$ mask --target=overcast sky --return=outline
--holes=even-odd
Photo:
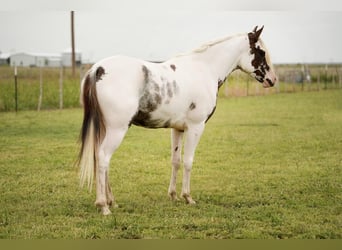
[[[151,0],[116,0],[108,1],[104,0],[82,1],[71,0],[67,1],[45,1],[41,0],[27,1],[12,0],[1,2],[0,23],[1,36],[0,41],[0,49],[2,53],[17,52],[59,53],[71,46],[70,31],[70,10],[75,9],[76,49],[82,52],[83,60],[93,62],[105,57],[117,54],[123,54],[142,58],[148,60],[166,60],[174,55],[194,49],[203,43],[223,36],[251,31],[256,25],[265,25],[262,37],[268,48],[274,63],[337,62],[342,62],[342,8],[339,0],[309,1],[242,0],[236,1],[224,0],[176,0],[171,1]]]

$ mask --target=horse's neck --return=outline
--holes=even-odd
[[[209,46],[205,51],[193,53],[197,60],[200,60],[207,64],[211,71],[214,77],[218,80],[224,80],[237,66],[242,53],[249,47],[248,41],[244,35],[237,35],[239,36],[232,37],[228,39]]]

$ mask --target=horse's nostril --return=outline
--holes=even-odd
[[[274,84],[271,80],[267,78],[266,81],[268,82],[271,87],[275,86],[274,85]]]

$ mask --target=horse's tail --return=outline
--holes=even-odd
[[[87,73],[82,82],[81,87],[81,102],[84,107],[84,114],[83,123],[80,135],[81,147],[79,155],[80,177],[80,182],[81,186],[87,185],[91,191],[93,181],[98,167],[98,148],[102,141],[105,134],[105,127],[104,118],[99,105],[96,90],[96,83],[104,73],[104,69],[100,66],[94,70],[92,69]]]

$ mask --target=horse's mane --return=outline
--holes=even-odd
[[[207,42],[203,44],[197,48],[192,50],[192,51],[184,53],[179,54],[175,57],[179,57],[193,54],[205,52],[207,50],[211,47],[218,44],[229,40],[235,37],[243,35],[241,34],[234,34],[236,35],[231,35],[223,37]]]
[[[273,71],[273,65],[270,57],[270,53],[268,51],[267,46],[266,48],[265,44],[262,39],[258,38],[260,39],[258,40],[263,49],[266,53],[266,60],[268,64],[272,69]]]
[[[200,53],[205,51],[211,47],[218,44],[226,41],[229,40],[234,37],[239,36],[237,35],[229,35],[231,36],[227,36],[222,38],[215,39],[217,40],[210,41],[201,45],[201,46],[193,50],[192,53]]]
[[[241,33],[239,34],[231,35],[223,37],[207,42],[203,44],[199,47],[189,52],[179,54],[174,57],[177,57],[186,56],[194,54],[199,53],[205,52],[207,50],[211,47],[220,43],[227,41],[231,39],[239,36],[246,35],[245,33]],[[269,52],[262,39],[259,38],[258,40],[262,48],[265,50],[266,54],[266,61],[270,64],[268,65],[272,65],[272,64]]]

